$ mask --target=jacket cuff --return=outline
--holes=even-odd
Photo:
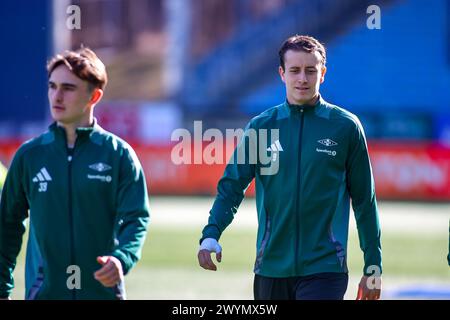
[[[128,274],[128,273],[132,267],[132,264],[128,258],[122,251],[118,250],[116,250],[110,255],[115,257],[121,262],[122,266],[123,272],[124,275]]]
[[[212,238],[217,240],[218,241],[219,241],[221,233],[217,225],[213,225],[209,224],[203,230],[201,239],[199,241],[200,246],[202,242],[205,238]]]

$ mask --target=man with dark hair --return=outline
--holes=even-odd
[[[15,154],[6,179],[0,203],[0,298],[7,299],[14,287],[13,272],[22,243],[22,236],[25,230],[25,219],[30,216],[26,263],[26,299],[125,299],[124,277],[136,263],[140,257],[149,219],[148,198],[143,170],[133,149],[124,141],[100,127],[93,115],[94,107],[101,99],[108,79],[105,66],[92,50],[84,47],[78,51],[69,51],[55,56],[48,64],[48,95],[53,123],[47,132],[23,144]]]
[[[258,217],[257,251],[255,264],[254,299],[343,299],[348,284],[347,249],[350,204],[351,200],[357,224],[361,248],[364,253],[364,269],[356,299],[379,299],[381,290],[381,236],[373,177],[363,128],[357,117],[349,112],[324,100],[318,92],[326,72],[326,52],[324,46],[313,37],[296,35],[287,39],[279,51],[280,63],[279,74],[286,87],[286,102],[267,110],[251,120],[245,131],[275,130],[277,134],[271,134],[266,142],[260,140],[250,146],[246,143],[247,133],[236,149],[233,159],[239,154],[244,154],[247,161],[238,163],[230,161],[218,186],[218,193],[210,213],[208,223],[203,230],[198,255],[199,264],[208,271],[217,269],[211,258],[211,253],[216,251],[216,258],[220,262],[222,249],[218,242],[223,231],[231,223],[251,180],[256,179],[256,198]],[[259,160],[256,164],[249,163],[248,159],[255,158],[262,152],[267,152],[272,162],[279,162],[273,174],[263,174],[262,169],[268,165]]]

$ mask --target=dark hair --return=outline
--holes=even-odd
[[[302,35],[296,35],[290,37],[286,40],[284,42],[279,51],[280,66],[285,70],[285,65],[284,58],[285,54],[288,50],[301,51],[308,52],[308,53],[316,51],[321,55],[322,59],[322,63],[325,67],[326,61],[326,51],[324,45],[322,44],[316,39],[310,36]]]
[[[70,71],[79,78],[88,82],[91,91],[95,88],[104,89],[108,81],[107,76],[106,69],[103,63],[91,49],[84,47],[74,51],[66,51],[62,54],[57,54],[49,61],[47,65],[48,77],[50,77],[52,73],[58,66],[63,65],[67,66]]]

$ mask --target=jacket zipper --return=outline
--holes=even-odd
[[[70,253],[71,265],[76,265],[75,260],[74,237],[73,219],[72,202],[72,163],[74,151],[74,147],[72,150],[67,149],[68,158],[67,156],[68,164],[68,206],[69,223],[70,245]],[[76,294],[76,287],[72,291],[72,299],[75,300],[77,299]]]
[[[296,205],[295,217],[296,219],[295,223],[296,227],[296,231],[295,254],[295,258],[294,262],[295,274],[297,274],[298,270],[299,245],[300,237],[300,219],[299,215],[300,215],[299,209],[300,205],[301,187],[301,166],[302,144],[302,140],[304,121],[304,109],[303,106],[300,110],[301,117],[300,126],[299,138],[298,159],[297,182],[297,187],[296,198],[297,196]]]

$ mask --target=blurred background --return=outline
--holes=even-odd
[[[252,299],[252,273],[256,241],[256,211],[251,186],[235,221],[223,235],[224,259],[217,273],[203,271],[197,266],[196,255],[200,234],[213,201],[217,182],[223,172],[224,164],[175,165],[171,159],[172,148],[179,141],[170,141],[173,130],[186,127],[193,134],[194,121],[202,121],[203,130],[214,128],[221,130],[243,128],[250,119],[267,108],[282,103],[285,98],[284,86],[278,75],[278,49],[286,38],[295,34],[307,34],[318,38],[327,48],[327,74],[320,91],[324,99],[354,112],[361,120],[366,132],[380,205],[380,216],[383,229],[384,279],[384,299],[420,298],[450,299],[450,269],[448,265],[450,202],[450,0],[388,0],[380,1],[350,0],[58,0],[6,0],[0,2],[0,33],[3,44],[0,56],[2,62],[0,101],[0,161],[8,166],[15,151],[22,142],[44,131],[51,121],[48,107],[46,62],[53,54],[83,45],[94,49],[107,67],[109,79],[104,98],[95,111],[99,123],[106,129],[129,141],[136,150],[145,170],[151,198],[152,221],[142,260],[128,277],[129,299]],[[362,257],[353,221],[349,243],[350,286],[346,298],[354,299],[362,268]],[[367,21],[374,12],[366,12],[371,4],[380,8],[380,29],[369,29]],[[14,298],[23,298],[23,261],[22,256],[16,272],[17,286]]]

